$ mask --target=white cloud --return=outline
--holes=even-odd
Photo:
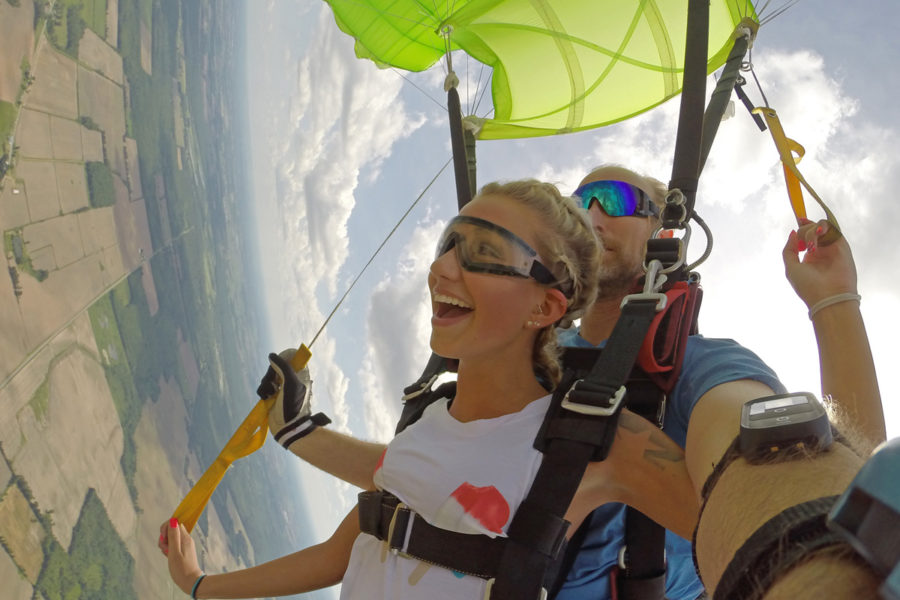
[[[420,122],[410,122],[399,98],[400,80],[353,56],[351,40],[334,27],[327,6],[319,11],[315,37],[298,67],[298,91],[292,98],[287,122],[283,123],[283,143],[274,156],[282,223],[280,234],[288,260],[281,263],[282,293],[288,306],[315,307],[317,286],[321,283],[328,298],[336,295],[338,274],[348,255],[347,221],[355,203],[353,195],[362,169],[376,167],[389,155],[395,143],[416,129]],[[298,331],[309,331],[321,316],[314,311],[299,323]]]
[[[770,133],[759,131],[740,104],[735,117],[722,123],[703,175],[696,210],[710,223],[716,239],[711,259],[699,269],[704,276],[705,298],[700,324],[706,335],[734,337],[758,353],[775,368],[788,387],[819,390],[819,375],[815,342],[805,309],[784,278],[780,252],[794,222],[786,192],[783,173]],[[859,273],[859,286],[887,412],[889,434],[900,435],[900,412],[890,408],[900,389],[889,377],[888,359],[895,354],[884,324],[893,322],[899,299],[896,286],[888,274],[895,272],[900,253],[891,245],[893,224],[900,222],[900,205],[893,200],[894,179],[900,160],[893,148],[899,131],[874,124],[859,109],[859,102],[833,78],[821,57],[811,52],[759,52],[754,53],[755,66],[771,105],[777,110],[787,135],[805,146],[806,154],[799,164],[800,171],[836,215],[852,245]],[[536,176],[560,183],[568,192],[590,168],[603,163],[619,163],[667,181],[670,173],[679,103],[672,101],[652,111],[594,134],[588,145],[580,138],[572,145],[571,160],[555,156],[541,164]],[[814,219],[824,214],[805,190],[807,210]],[[696,231],[692,243],[692,258],[699,255],[704,239]],[[759,97],[751,88],[751,98]]]
[[[444,224],[439,222],[426,222],[415,230],[412,238],[401,251],[401,259],[392,272],[376,286],[370,297],[366,327],[367,348],[359,376],[367,397],[363,399],[368,439],[390,440],[400,414],[402,389],[416,379],[431,353],[428,342],[430,334],[430,306],[428,302],[427,275],[432,259],[436,241]]]

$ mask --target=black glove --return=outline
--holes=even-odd
[[[287,449],[294,442],[308,434],[318,426],[330,424],[331,420],[322,413],[311,415],[311,382],[307,367],[296,373],[288,363],[296,351],[288,348],[278,355],[273,353],[269,354],[270,365],[257,390],[257,394],[262,398],[275,397],[275,401],[268,414],[269,427],[276,441]]]

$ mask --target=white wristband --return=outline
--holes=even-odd
[[[855,301],[860,302],[862,297],[858,294],[852,293],[840,293],[826,298],[814,304],[809,310],[809,318],[812,320],[816,313],[825,308],[832,305],[849,301]]]

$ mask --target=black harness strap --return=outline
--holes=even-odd
[[[624,384],[631,372],[646,333],[657,312],[657,299],[643,299],[633,297],[625,304],[607,345],[617,351],[602,353],[587,378],[574,380],[572,376],[558,386],[544,422],[535,442],[535,448],[544,453],[544,458],[528,494],[516,512],[508,529],[508,539],[490,595],[491,600],[508,600],[539,599],[545,592],[545,575],[560,557],[561,544],[543,544],[535,548],[535,530],[543,541],[563,537],[569,524],[564,517],[590,460],[605,460],[612,444],[625,392]]]
[[[404,388],[403,405],[401,415],[394,433],[399,433],[419,419],[427,406],[440,398],[449,398],[455,395],[455,381],[446,382],[433,390],[433,386],[439,375],[449,371],[455,371],[455,362],[433,353],[418,380]]]
[[[385,491],[371,491],[358,494],[360,530],[388,543],[391,551],[459,572],[487,579],[494,578],[506,538],[494,538],[484,535],[464,534],[432,526],[399,501],[397,497]]]

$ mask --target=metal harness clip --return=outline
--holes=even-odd
[[[610,399],[610,404],[606,407],[574,402],[569,399],[570,395],[584,379],[579,379],[571,387],[564,397],[561,403],[561,407],[581,414],[596,416],[610,416],[617,412],[625,396],[626,389],[623,384]]]
[[[403,502],[398,502],[394,509],[389,526],[387,536],[386,542],[390,548],[391,552],[395,555],[407,558],[411,558],[404,550],[408,536],[409,530],[415,517],[415,513]],[[396,549],[393,545],[393,535],[398,514],[401,509],[409,510],[409,518],[401,547]]]

